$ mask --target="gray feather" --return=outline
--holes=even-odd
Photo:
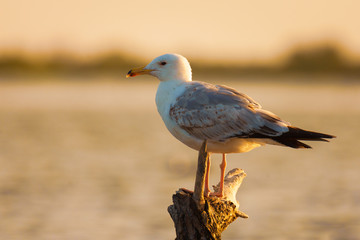
[[[195,137],[201,139],[209,139],[221,141],[234,137],[242,137],[247,138],[254,134],[260,134],[271,137],[278,136],[288,131],[288,123],[283,121],[273,113],[263,110],[258,103],[246,95],[238,92],[234,89],[224,86],[211,84],[200,82],[192,82],[185,91],[170,108],[170,117],[183,129]]]

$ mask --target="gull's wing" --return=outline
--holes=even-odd
[[[185,92],[177,98],[177,100],[170,108],[170,117],[174,122],[191,135],[200,139],[210,139],[218,141],[224,141],[232,137],[249,138],[255,137],[260,138],[270,138],[279,136],[288,131],[289,123],[283,121],[273,113],[263,110],[258,103],[246,95],[238,92],[234,89],[225,86],[215,85],[199,82],[192,82],[186,88]]]

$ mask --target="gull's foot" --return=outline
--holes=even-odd
[[[216,197],[221,198],[225,195],[221,192],[212,192],[211,194],[210,192],[210,197]]]
[[[204,197],[217,197],[221,198],[225,195],[221,192],[211,192],[210,190],[206,190],[205,188],[204,193]],[[194,194],[194,191],[190,190],[186,188],[182,188],[178,189],[186,193],[190,194]]]
[[[204,197],[209,197],[211,193],[212,192],[208,189],[205,189],[204,192]]]
[[[208,192],[205,188],[204,193],[204,197],[214,196],[221,197],[223,196],[216,195],[212,195],[214,194],[218,194],[216,193],[211,193],[208,189]],[[193,194],[195,192],[186,188],[180,188],[180,190],[184,192],[189,194]]]

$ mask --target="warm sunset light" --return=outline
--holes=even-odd
[[[338,42],[355,55],[360,55],[360,17],[358,13],[360,2],[353,0],[339,0],[331,1],[319,0],[289,1],[285,0],[265,1],[261,0],[251,1],[226,1],[222,3],[215,1],[187,1],[173,2],[157,0],[149,1],[140,0],[132,1],[102,1],[98,0],[56,1],[41,0],[29,1],[7,1],[1,3],[0,26],[0,53],[9,49],[18,49],[34,52],[44,52],[60,50],[86,54],[116,49],[150,59],[165,52],[177,52],[194,58],[214,58],[242,60],[262,60],[272,58],[295,45],[328,40]]]
[[[187,231],[200,239],[210,239],[209,234],[227,239],[254,240],[295,239],[308,240],[331,240],[360,239],[360,147],[360,0],[239,0],[209,1],[183,0],[0,0],[0,240],[105,240],[194,239],[177,235]],[[206,139],[208,155],[198,151]],[[213,219],[219,220],[219,228],[211,226]],[[186,208],[176,206],[175,202],[188,204]],[[225,230],[224,220],[232,224]]]

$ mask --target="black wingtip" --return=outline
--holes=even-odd
[[[274,138],[272,139],[283,145],[293,148],[300,149],[300,148],[311,149],[312,147],[304,143],[297,140],[298,139],[290,138]]]
[[[312,149],[312,147],[311,146],[306,144],[299,141],[296,142],[299,144],[298,147],[295,148],[299,148]]]
[[[327,139],[335,138],[336,136],[331,135],[327,134],[310,131],[305,130],[295,127],[289,126],[291,127],[288,127],[289,131],[285,133],[280,136],[273,138],[272,139],[286,146],[288,146],[294,148],[310,148],[312,147],[298,140],[311,141],[318,141],[329,142]]]
[[[336,136],[327,134],[319,133],[317,133],[322,135],[321,139],[322,138],[328,138],[329,139],[336,138]],[[315,131],[314,133],[316,133]]]
[[[296,127],[290,126],[288,127],[289,131],[290,132],[285,133],[287,136],[292,137],[299,140],[305,140],[324,141],[327,139],[336,138],[336,136],[328,134],[321,133],[317,132],[304,130]]]

